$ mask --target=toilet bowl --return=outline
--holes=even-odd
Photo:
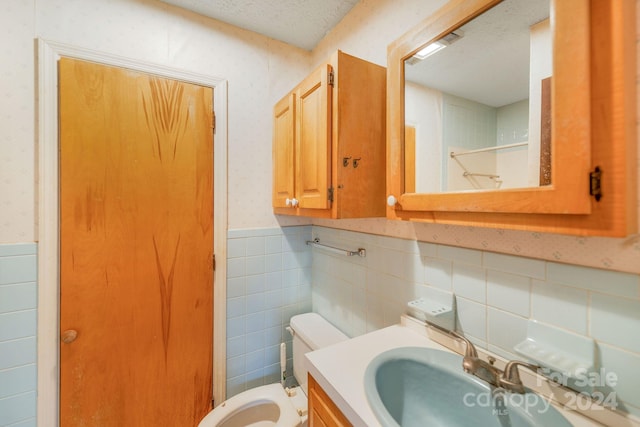
[[[245,391],[234,396],[220,404],[202,419],[197,427],[266,427],[270,426],[285,427],[298,427],[307,425],[307,372],[303,354],[347,339],[349,338],[316,313],[306,313],[291,317],[290,327],[293,338],[293,367],[294,375],[300,386],[286,389],[279,383],[261,386]]]
[[[290,397],[282,386],[278,383],[253,388],[232,397],[221,404],[213,410],[199,423],[199,427],[265,427],[269,426],[288,427],[299,427],[306,421],[306,410],[307,404],[306,397],[300,390],[293,390],[294,396]]]

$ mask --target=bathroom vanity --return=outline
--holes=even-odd
[[[310,425],[320,427],[327,426],[342,427],[348,427],[353,425],[349,421],[313,377],[310,373],[309,375],[308,390],[308,413]]]
[[[378,330],[320,350],[308,353],[307,358],[310,381],[314,382],[315,393],[309,395],[309,415],[312,425],[378,427],[382,425],[371,406],[366,395],[365,374],[368,366],[376,356],[389,350],[407,347],[419,347],[449,352],[464,353],[464,348],[460,343],[412,318],[403,316],[400,324]],[[639,425],[619,414],[598,407],[580,413],[567,409],[554,400],[551,405],[572,425],[579,427],[593,427],[601,425]],[[529,388],[545,395],[554,393],[552,387],[546,380],[537,381],[537,376],[523,370],[521,376],[524,383]],[[497,357],[496,366],[503,368],[505,361]],[[488,354],[479,348],[482,358],[486,359]]]

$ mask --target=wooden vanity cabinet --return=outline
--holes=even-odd
[[[352,425],[331,399],[310,374],[308,375],[308,418],[310,427],[347,427]]]
[[[320,66],[273,107],[273,183],[272,204],[276,214],[331,218],[385,217],[385,204],[386,68],[337,51],[328,62]]]

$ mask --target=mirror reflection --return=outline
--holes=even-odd
[[[452,32],[425,46],[405,61],[405,125],[404,168],[406,193],[428,193],[532,187],[551,184],[551,150],[550,96],[552,65],[552,41],[549,0],[505,0]]]

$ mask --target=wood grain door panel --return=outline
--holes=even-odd
[[[60,278],[61,284],[60,331],[77,330],[77,339],[60,345],[60,414],[62,426],[149,426],[153,425],[194,426],[209,411],[212,396],[213,254],[213,170],[212,89],[117,68],[64,58],[59,61],[60,89]]]

